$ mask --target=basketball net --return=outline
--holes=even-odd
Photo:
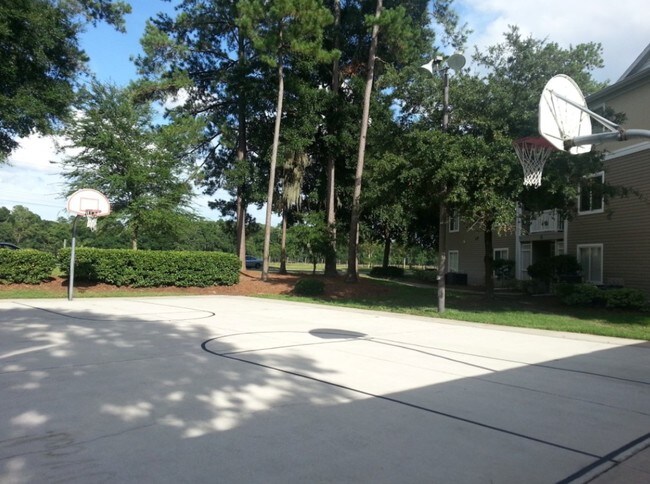
[[[514,141],[513,146],[521,164],[524,172],[524,185],[537,187],[541,186],[541,181],[544,164],[554,148],[550,143],[543,138],[530,137],[526,137]]]
[[[97,211],[90,210],[86,210],[86,219],[87,219],[86,223],[88,228],[92,231],[96,231],[97,219]]]

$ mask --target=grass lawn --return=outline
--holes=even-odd
[[[552,297],[537,297],[522,295],[499,295],[489,300],[477,292],[448,288],[446,302],[447,311],[442,315],[447,319],[549,330],[562,331],[645,340],[650,340],[650,312],[611,310],[603,308],[586,308],[561,305]],[[246,286],[258,280],[255,276],[255,281],[243,280],[229,294],[282,298],[282,299],[402,313],[431,317],[439,317],[437,310],[437,295],[435,287],[424,288],[409,286],[390,281],[363,279],[369,286],[362,284],[361,291],[345,291],[335,296],[309,298],[283,294],[268,294],[266,285]],[[75,297],[104,297],[163,296],[195,294],[211,294],[210,287],[201,292],[188,288],[144,288],[90,287],[75,290]],[[0,298],[20,298],[67,297],[67,289],[59,283],[50,289],[22,285],[0,288]],[[275,293],[290,293],[291,283]],[[311,269],[303,272],[299,268],[291,267],[292,271],[311,274]],[[338,281],[339,287],[350,288],[342,279]]]
[[[462,290],[448,289],[446,295],[446,311],[443,316],[446,319],[511,326],[599,335],[646,340],[650,340],[650,312],[611,310],[603,308],[592,308],[572,307],[560,304],[552,296],[498,295],[489,301],[481,293]],[[437,310],[437,294],[434,288],[422,288],[408,286],[391,282],[381,282],[391,287],[390,293],[382,294],[381,298],[374,298],[370,296],[335,299],[287,296],[269,296],[285,299],[366,309],[403,313],[431,317],[439,317]]]

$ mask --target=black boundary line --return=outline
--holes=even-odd
[[[436,347],[401,342],[401,341],[382,338],[374,338],[372,339],[378,342],[384,341],[397,344],[420,347],[435,350],[493,360],[514,363],[524,364],[528,366],[567,372],[572,373],[576,373],[599,377],[626,382],[644,385],[650,385],[650,382],[609,375],[593,372],[542,364],[532,363],[521,361],[495,357],[466,352],[462,352]]]
[[[608,462],[612,462],[615,464],[587,481],[588,482],[616,467],[649,446],[646,446],[640,449],[632,455],[620,462],[615,460],[616,457],[631,449],[647,440],[650,446],[650,432],[618,448],[589,465],[560,481],[556,484],[568,484],[584,476],[596,468]]]
[[[235,333],[231,333],[212,338],[210,341],[222,339],[235,336],[241,336],[263,334],[282,334],[286,333],[305,334],[325,334],[338,335],[347,340],[364,340],[401,348],[431,356],[493,372],[498,371],[493,369],[443,356],[417,349],[418,347],[433,350],[491,360],[525,365],[530,367],[546,369],[586,375],[642,385],[650,385],[650,382],[619,377],[598,373],[560,367],[556,366],[533,363],[472,353],[451,350],[443,348],[407,343],[401,341],[384,338],[379,338],[367,336],[361,337],[352,337],[349,333],[332,331],[313,331],[309,332],[285,330],[287,331],[259,331]],[[282,348],[284,346],[279,346],[275,348],[271,347],[260,348],[252,350],[243,350],[224,353],[225,354],[250,353],[257,351],[276,349]],[[289,345],[292,346],[301,346],[301,344]]]
[[[602,459],[601,456],[566,446],[530,436],[458,416],[394,398],[376,394],[355,388],[292,371],[279,368],[227,354],[218,353],[208,349],[207,345],[222,337],[216,337],[206,340],[201,344],[201,348],[206,352],[216,356],[274,371],[323,384],[355,393],[411,408],[483,428],[545,445],[593,458]]]

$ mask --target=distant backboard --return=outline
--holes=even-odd
[[[76,215],[98,217],[109,215],[111,211],[110,203],[105,195],[98,191],[93,189],[80,189],[71,195],[67,201],[67,211],[72,214]]]
[[[580,136],[586,136],[591,135],[591,121],[584,97],[578,85],[568,76],[561,74],[555,76],[548,81],[542,93],[539,104],[539,133],[554,146],[560,150],[566,150],[566,142]],[[590,151],[591,144],[577,146],[572,146],[567,150],[573,155]]]

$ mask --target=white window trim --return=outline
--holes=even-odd
[[[460,268],[459,251],[457,250],[449,250],[447,256],[447,272],[459,272]],[[455,269],[452,269],[450,264],[451,260],[451,255],[452,253],[456,255],[456,258],[458,265]]]
[[[494,248],[493,251],[493,260],[496,260],[496,254],[498,250],[500,252],[505,251],[505,255],[504,259],[507,260],[509,259],[509,248]]]
[[[602,243],[595,243],[593,244],[578,244],[576,248],[576,253],[579,263],[580,261],[580,249],[585,248],[600,248],[600,255],[601,253],[600,262],[600,277],[601,277],[600,281],[585,281],[594,284],[603,284],[604,276],[604,247]]]
[[[526,243],[522,243],[520,247],[519,262],[518,260],[519,268],[519,276],[520,280],[529,280],[531,279],[527,271],[528,266],[524,266],[523,261],[524,257],[524,253],[527,253],[532,260],[532,244],[529,242]]]
[[[578,196],[578,215],[585,215],[603,213],[605,208],[605,201],[603,196],[601,199],[601,208],[594,210],[581,210],[581,204],[580,206],[581,196],[581,188],[580,186]],[[604,186],[605,179],[605,175],[604,171],[601,171],[585,177],[586,178],[593,178],[600,177]]]
[[[450,233],[456,233],[460,231],[460,218],[459,214],[456,210],[452,210],[449,216],[449,218],[448,229]],[[452,221],[454,221],[455,229],[452,229]]]

